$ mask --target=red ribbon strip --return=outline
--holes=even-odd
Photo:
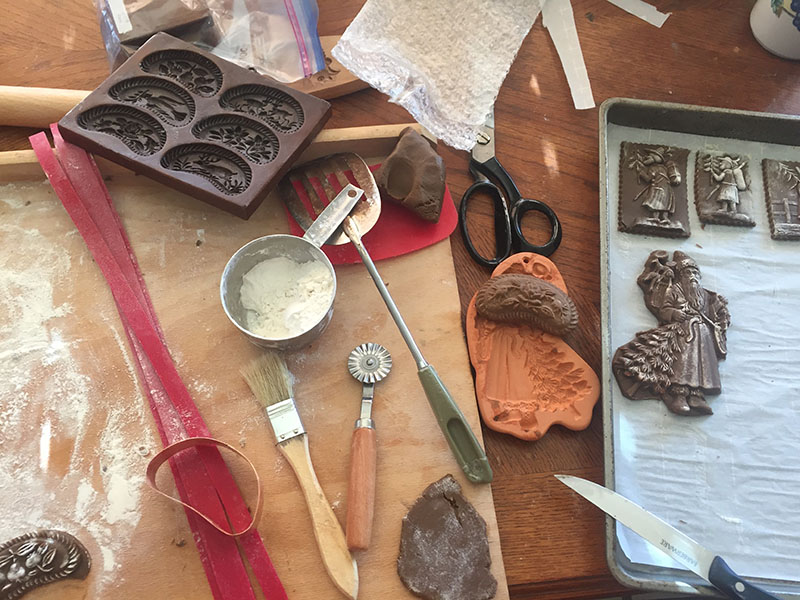
[[[53,133],[60,160],[68,174],[74,175],[69,181],[80,193],[80,198],[115,257],[120,267],[156,329],[163,344],[164,340],[140,271],[133,255],[130,244],[95,164],[89,155],[75,147],[65,143],[55,127]],[[246,598],[252,597],[250,585],[230,588],[227,581],[247,574],[241,561],[231,561],[230,557],[239,551],[231,540],[218,540],[211,530],[192,513],[186,511],[187,516],[204,570],[215,598],[235,597],[235,593],[244,593]],[[126,335],[133,350],[137,370],[144,381],[146,394],[163,444],[167,445],[188,435],[159,378],[136,337],[132,332],[122,308],[118,306]],[[198,474],[197,455],[176,457],[170,464],[179,494],[183,498],[193,500],[207,512],[224,521],[224,512],[217,499],[215,490],[202,466]],[[50,154],[49,144],[41,149]],[[188,486],[184,483],[184,477],[189,477]],[[223,583],[220,587],[217,572]]]
[[[85,241],[110,286],[136,357],[140,373],[145,381],[151,408],[163,442],[167,444],[189,436],[209,437],[208,429],[181,380],[167,350],[142,278],[123,228],[94,162],[88,154],[62,140],[54,125],[54,136],[62,164],[57,161],[43,132],[31,137],[30,141],[50,182]],[[183,500],[195,506],[217,524],[229,521],[234,529],[243,530],[251,521],[251,516],[217,448],[199,447],[182,453],[170,460],[179,494]],[[214,597],[223,600],[246,600],[255,597],[234,540],[220,535],[187,510],[187,515]],[[253,530],[239,538],[251,567],[268,599],[282,600],[287,597],[257,531]]]

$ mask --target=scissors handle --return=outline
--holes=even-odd
[[[515,252],[533,252],[548,257],[560,246],[562,235],[562,230],[560,222],[556,214],[546,203],[532,199],[521,199],[512,206],[511,219],[511,224],[513,228],[513,248]],[[544,214],[551,226],[551,238],[543,245],[535,245],[528,242],[521,229],[522,220],[525,214],[530,211],[535,211]]]
[[[480,180],[474,183],[464,192],[459,208],[459,223],[468,253],[479,264],[486,267],[492,267],[496,266],[511,254],[512,246],[512,235],[511,222],[507,206],[499,189],[492,182]],[[467,228],[467,213],[469,203],[476,193],[484,193],[492,199],[493,204],[495,239],[496,250],[494,258],[487,258],[480,254],[472,242]]]
[[[470,170],[474,175],[476,171],[488,178],[493,178],[499,183],[510,206],[514,206],[521,198],[521,194],[514,181],[496,157],[493,156],[482,163],[475,161],[470,161]]]
[[[532,252],[548,257],[559,247],[562,237],[562,227],[556,214],[546,203],[531,199],[523,199],[515,183],[495,156],[484,162],[470,161],[469,169],[476,179],[493,178],[499,183],[502,190],[489,181],[479,181],[468,188],[463,197],[460,207],[460,225],[467,249],[474,260],[483,266],[494,267],[514,252]],[[496,248],[496,256],[490,259],[479,254],[472,243],[467,231],[466,216],[469,201],[473,195],[480,191],[491,197],[494,205]],[[551,237],[544,245],[532,244],[526,239],[521,227],[524,216],[529,211],[541,212],[548,220],[551,228]],[[503,199],[504,194],[511,208],[510,213]]]
[[[498,181],[505,194],[511,208],[510,216],[512,248],[513,252],[533,252],[549,258],[561,244],[562,230],[560,222],[554,211],[543,201],[522,198],[518,188],[508,173],[495,156],[482,163],[474,163],[474,169],[486,176],[492,176]],[[540,212],[548,219],[551,229],[551,238],[543,245],[532,244],[526,239],[521,227],[523,218],[526,213],[532,211]]]

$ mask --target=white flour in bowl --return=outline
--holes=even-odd
[[[325,263],[314,261],[299,263],[287,257],[277,257],[263,261],[252,268],[244,275],[240,295],[241,304],[247,311],[247,329],[256,335],[271,339],[283,339],[296,336],[308,330],[321,320],[329,308],[334,290],[334,281]]]

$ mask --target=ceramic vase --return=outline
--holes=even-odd
[[[779,0],[757,0],[751,12],[750,23],[753,34],[756,39],[765,49],[778,56],[789,59],[800,60],[800,31],[793,22],[794,18],[790,3]]]

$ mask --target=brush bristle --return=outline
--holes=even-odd
[[[256,398],[265,407],[285,400],[292,397],[292,377],[283,358],[277,352],[267,351],[264,355],[254,360],[240,371]]]

